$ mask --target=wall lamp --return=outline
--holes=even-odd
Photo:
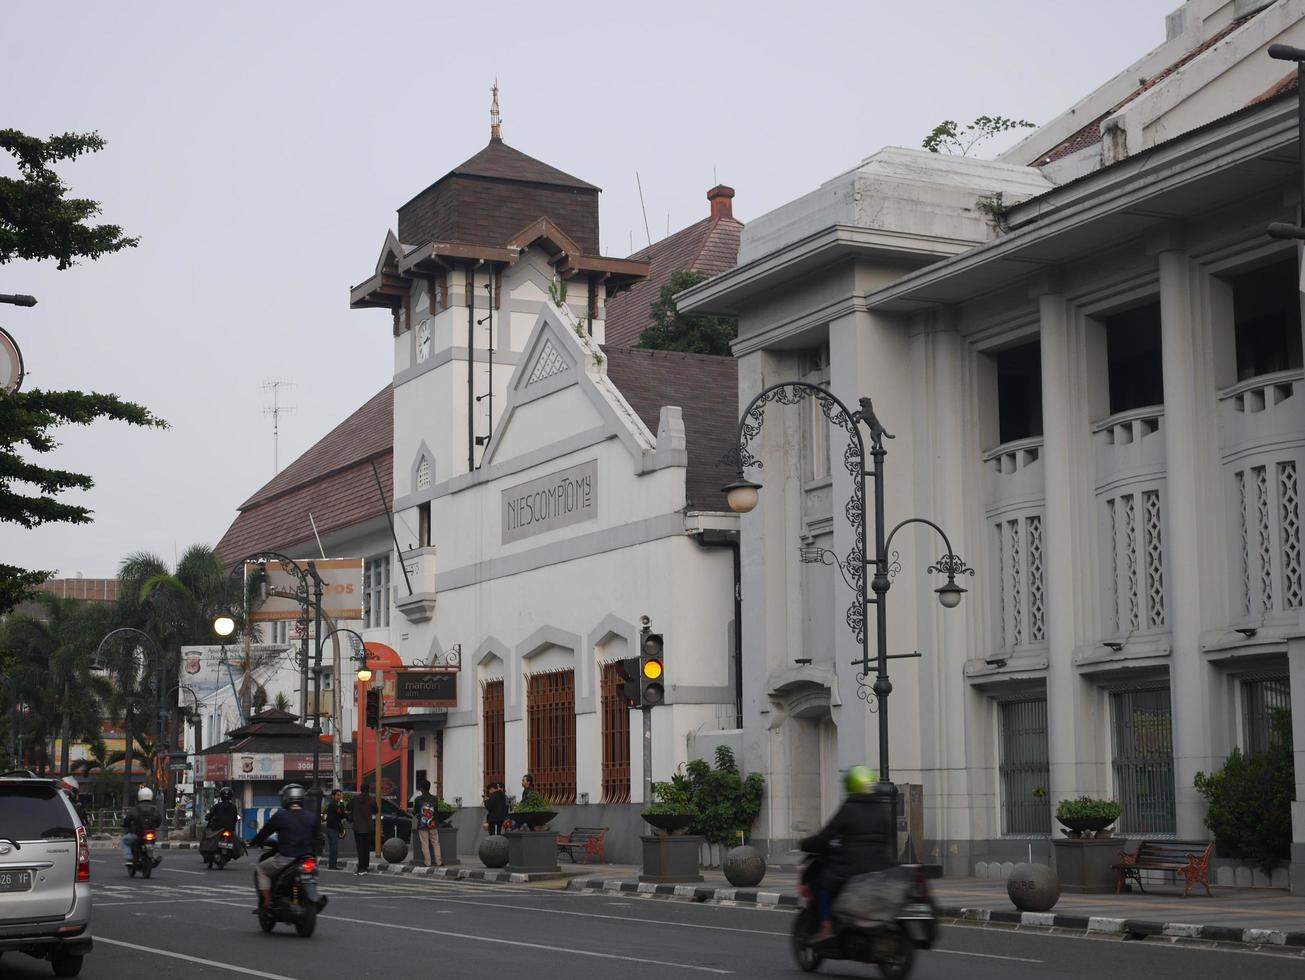
[[[1125,645],[1123,641],[1103,641],[1102,645],[1114,652],[1121,652]]]

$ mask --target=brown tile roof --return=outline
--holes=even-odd
[[[595,190],[599,188],[538,160],[508,145],[501,140],[492,139],[484,148],[449,173],[454,174],[551,184]]]
[[[1299,72],[1294,67],[1290,72],[1273,85],[1252,99],[1248,101],[1247,107],[1271,100],[1288,92],[1296,91],[1299,86]]]
[[[698,271],[710,276],[720,275],[736,265],[743,224],[732,217],[708,217],[633,254],[628,258],[650,262],[649,278],[608,299],[604,326],[606,342],[615,346],[636,346],[644,329],[651,325],[650,306],[659,296],[662,288],[674,272],[687,270]]]
[[[1088,147],[1102,142],[1101,123],[1110,116],[1194,60],[1257,15],[1259,10],[1236,20],[1161,71],[1141,84],[1126,97],[1052,149],[1029,163],[1029,166],[1040,166],[1063,158]],[[1141,148],[1133,148],[1133,152]]]
[[[721,511],[726,509],[720,488],[734,475],[721,460],[735,444],[738,412],[737,361],[731,357],[648,350],[605,345],[608,376],[655,436],[662,405],[680,406],[684,419],[688,454],[687,497],[689,510]]]
[[[386,500],[392,499],[393,389],[388,385],[309,449],[239,507],[240,513],[216,547],[226,562],[235,562],[245,555],[262,550],[277,550],[312,537],[311,511],[319,533],[325,535],[379,516],[386,510],[376,484],[371,463],[379,470]]]

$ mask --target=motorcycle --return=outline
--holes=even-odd
[[[317,885],[317,860],[308,855],[285,867],[272,878],[271,901],[267,906],[260,905],[257,911],[259,924],[264,932],[271,932],[279,921],[292,924],[299,936],[307,938],[313,934],[318,913],[327,906],[327,897],[320,894]],[[260,861],[275,855],[275,848],[264,851]]]
[[[207,867],[211,869],[216,866],[221,871],[229,862],[242,856],[246,850],[244,843],[230,828],[209,830],[200,844],[200,853]]]
[[[793,955],[801,970],[813,973],[825,959],[849,960],[877,965],[885,980],[905,980],[913,969],[916,949],[931,949],[938,937],[937,912],[921,866],[907,865],[855,877],[848,882],[838,896],[834,908],[834,937],[819,942],[815,938],[821,926],[814,885],[819,879],[819,864],[814,858],[804,866],[800,890],[804,903],[794,921],[792,936]]]
[[[157,835],[155,829],[147,829],[132,843],[132,859],[127,866],[129,876],[134,877],[138,871],[143,878],[150,879],[153,868],[158,866],[163,858],[154,856],[154,851]]]

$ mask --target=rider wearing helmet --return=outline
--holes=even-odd
[[[307,794],[303,787],[297,784],[287,784],[280,792],[282,808],[271,816],[251,841],[251,847],[262,846],[271,836],[276,835],[276,853],[259,863],[256,870],[257,885],[262,906],[270,906],[272,880],[278,873],[305,857],[314,855],[321,842],[321,831],[318,816],[304,806]]]
[[[127,832],[122,839],[122,846],[125,864],[131,865],[133,856],[133,847],[140,836],[147,830],[158,829],[162,820],[160,812],[155,804],[153,791],[147,786],[138,790],[136,804],[125,812],[123,825]]]
[[[79,780],[72,776],[66,776],[62,781],[63,788],[79,819],[84,827],[88,822],[87,816],[80,794]]]
[[[864,766],[853,766],[847,771],[846,784],[848,796],[827,825],[818,833],[803,839],[798,846],[802,851],[825,856],[817,885],[821,925],[816,942],[833,937],[833,899],[851,877],[893,866],[897,863],[893,852],[894,824],[891,787],[879,785],[876,772]],[[838,846],[830,847],[837,840]]]
[[[233,801],[233,792],[230,787],[223,787],[220,791],[218,801],[210,809],[206,815],[207,829],[210,831],[235,830],[239,819],[239,809]]]

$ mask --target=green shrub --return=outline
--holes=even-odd
[[[1276,732],[1268,751],[1244,755],[1236,748],[1218,771],[1208,774],[1198,771],[1193,784],[1209,804],[1204,824],[1215,834],[1221,856],[1251,859],[1264,871],[1268,873],[1288,859],[1292,838],[1290,807],[1296,791],[1290,729]]]
[[[693,760],[686,765],[684,773],[673,776],[671,783],[684,792],[696,815],[695,822],[688,827],[690,834],[701,834],[709,843],[735,842],[741,832],[749,830],[760,812],[765,777],[758,773],[741,776],[732,750],[725,746],[717,746],[714,767],[703,760]]]
[[[525,793],[522,799],[513,804],[510,812],[517,813],[530,813],[553,812],[553,805],[537,791],[531,790]]]
[[[456,812],[457,808],[451,803],[445,800],[441,797],[437,797],[435,808],[437,813],[444,814],[450,814]]]
[[[642,814],[656,816],[697,815],[697,811],[693,805],[686,780],[682,775],[676,774],[671,781],[654,783],[653,789],[656,801],[643,808]]]
[[[1121,807],[1116,801],[1097,799],[1087,796],[1081,796],[1076,799],[1065,799],[1060,801],[1056,810],[1056,816],[1061,819],[1069,820],[1086,819],[1108,819],[1113,822],[1118,819],[1122,811]]]

